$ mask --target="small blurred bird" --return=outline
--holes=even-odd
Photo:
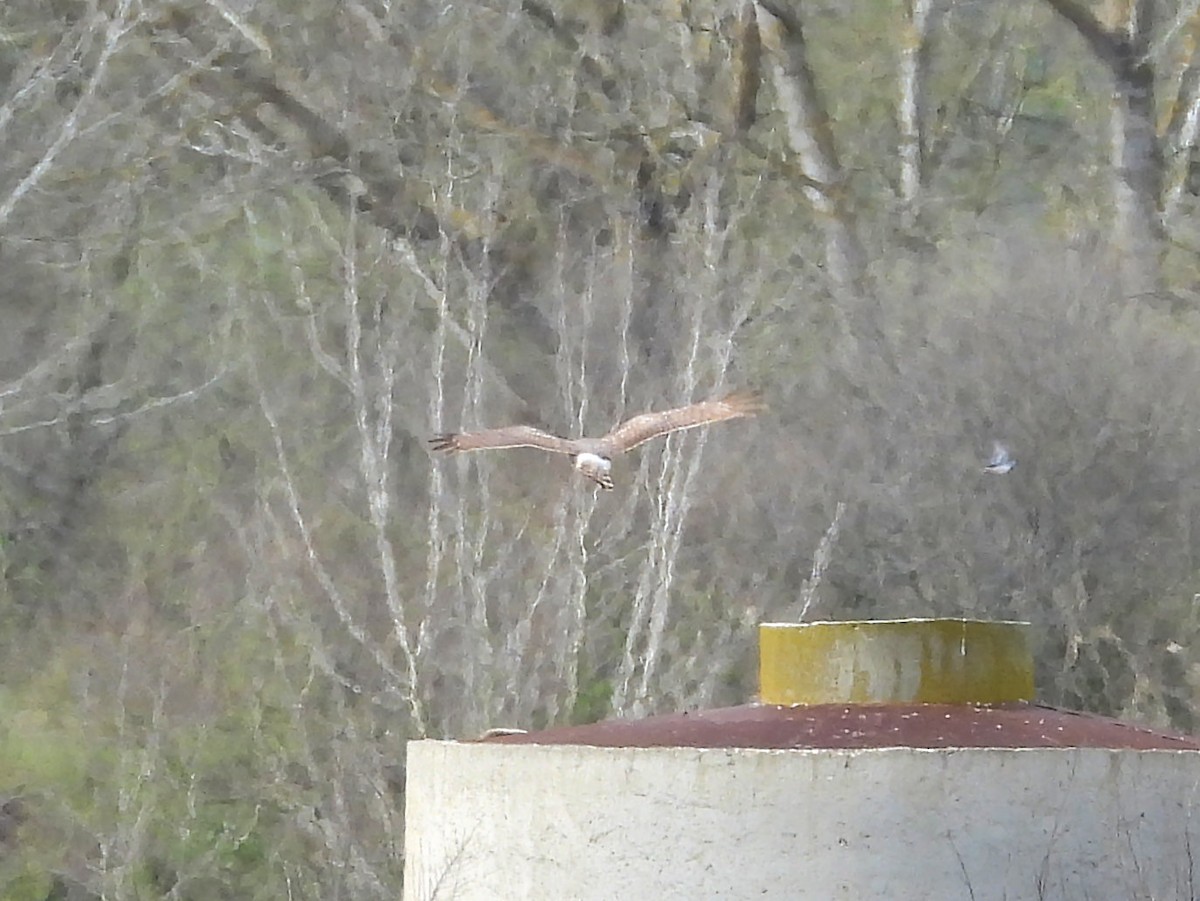
[[[1005,474],[1011,471],[1016,465],[1016,461],[1010,454],[1007,448],[999,442],[995,442],[993,448],[993,453],[987,464],[984,468],[984,472],[995,474]]]

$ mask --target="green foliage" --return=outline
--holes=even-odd
[[[607,717],[611,712],[611,702],[613,687],[609,679],[599,678],[586,678],[576,697],[575,703],[568,720],[571,724],[583,724],[597,722]]]
[[[40,677],[32,685],[0,690],[0,712],[7,727],[0,737],[0,759],[4,762],[5,790],[20,785],[40,787],[51,786],[72,791],[80,791],[87,776],[89,762],[97,758],[92,754],[103,749],[95,747],[90,754],[86,724],[77,712],[62,704],[66,674],[60,670],[56,678]]]

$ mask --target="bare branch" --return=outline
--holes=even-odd
[[[1048,5],[1065,20],[1072,24],[1089,45],[1095,55],[1115,72],[1127,64],[1130,58],[1130,44],[1117,34],[1106,29],[1089,8],[1074,0],[1044,0]]]
[[[135,24],[138,16],[133,0],[121,0],[112,16],[105,20],[103,41],[98,57],[78,98],[70,111],[59,126],[57,135],[31,169],[18,182],[6,198],[0,202],[0,227],[4,226],[21,200],[35,188],[53,165],[59,155],[77,136],[81,119],[89,107],[105,76],[109,61],[118,50],[124,37]]]

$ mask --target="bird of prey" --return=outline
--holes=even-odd
[[[448,453],[482,450],[529,447],[570,456],[577,471],[606,490],[612,490],[611,466],[613,458],[658,436],[726,420],[752,416],[765,408],[753,394],[741,393],[713,399],[666,411],[645,413],[628,419],[600,438],[565,439],[531,426],[518,425],[464,433],[449,433],[436,436],[429,441],[433,450]]]
[[[1016,465],[1016,461],[1011,455],[1006,447],[999,442],[995,442],[992,456],[987,464],[984,468],[984,472],[994,474],[1005,474],[1011,471]]]

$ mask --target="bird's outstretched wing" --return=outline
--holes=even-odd
[[[658,436],[672,432],[706,425],[720,421],[754,415],[765,409],[765,405],[753,394],[739,393],[670,410],[643,414],[633,417],[615,428],[602,440],[610,446],[612,453],[622,453]]]
[[[578,452],[574,442],[530,426],[510,426],[473,432],[440,434],[430,440],[431,450],[450,453],[480,450],[525,447],[532,447],[555,453],[574,454]]]

